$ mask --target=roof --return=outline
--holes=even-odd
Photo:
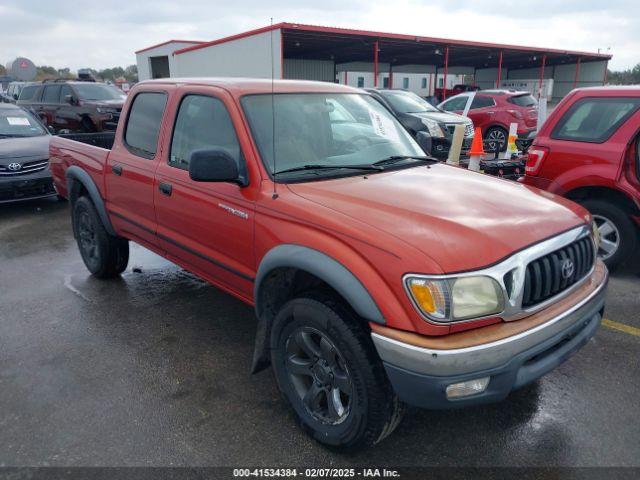
[[[388,56],[388,60],[380,57],[380,61],[392,61],[394,56],[400,55],[409,48],[423,47],[458,48],[466,51],[467,62],[476,52],[484,50],[504,51],[524,59],[525,55],[548,55],[554,58],[547,59],[547,64],[556,57],[558,64],[561,57],[579,57],[583,60],[608,60],[612,58],[611,54],[606,54],[577,51],[471,41],[363,30],[282,22],[280,23],[188,47],[175,51],[174,56],[274,30],[282,30],[284,39],[283,44],[284,50],[290,54],[285,57],[295,56],[306,57],[321,50],[326,54],[328,50],[327,45],[333,41],[336,47],[332,54],[336,55],[335,61],[351,61],[347,51],[350,49],[361,52],[362,47],[366,47],[369,52],[374,41],[385,42],[385,49],[381,51],[381,56]],[[465,65],[465,58],[458,58],[458,64]],[[310,46],[306,48],[295,49],[302,43]],[[450,60],[449,65],[456,65],[456,60]],[[442,52],[433,54],[442,57]]]
[[[255,94],[287,93],[364,93],[361,89],[328,82],[297,80],[279,80],[248,78],[222,77],[194,77],[190,78],[167,78],[151,80],[145,80],[136,85],[161,84],[177,85],[182,84],[212,86],[222,88],[234,94],[238,95],[250,93]]]
[[[135,54],[141,53],[149,50],[173,43],[182,43],[199,44],[204,43],[203,41],[187,40],[172,39],[167,41],[157,44],[135,51]]]

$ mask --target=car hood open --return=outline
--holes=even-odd
[[[331,180],[289,184],[290,190],[301,197],[363,222],[380,231],[398,238],[424,253],[437,262],[445,273],[477,269],[494,263],[525,247],[585,223],[589,216],[581,207],[558,196],[516,183],[441,164],[434,164],[364,176],[357,176]],[[380,242],[384,242],[384,235],[379,235]]]

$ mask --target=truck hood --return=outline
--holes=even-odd
[[[98,107],[107,107],[116,109],[121,110],[124,104],[124,100],[87,100],[82,103],[86,105],[92,105]]]
[[[447,273],[477,269],[494,263],[525,247],[584,223],[589,215],[581,207],[560,197],[531,187],[442,164],[437,164],[369,175],[288,185],[290,190],[301,197],[363,222],[384,234],[376,236],[384,248],[385,234],[397,237],[430,257]],[[408,252],[396,252],[400,256]]]
[[[40,159],[44,159],[48,158],[49,152],[49,145],[50,135],[41,135],[43,136],[30,137],[0,138],[0,161],[3,164],[15,159],[27,157],[36,157]]]

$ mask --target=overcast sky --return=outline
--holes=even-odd
[[[450,0],[438,2],[395,0],[238,0],[171,0],[135,1],[3,0],[0,4],[0,63],[5,64],[17,56],[26,56],[39,65],[78,68],[86,67],[101,68],[135,64],[134,51],[172,38],[209,40],[267,25],[271,16],[275,23],[284,21],[365,29],[449,38],[588,51],[593,52],[609,50],[614,55],[609,68],[618,69],[629,68],[640,62],[640,0],[527,0],[513,1],[477,0]]]

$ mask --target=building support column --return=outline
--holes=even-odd
[[[576,64],[575,76],[574,77],[573,88],[575,89],[577,85],[579,78],[580,72],[580,68],[581,60],[579,57]]]
[[[388,74],[389,74],[388,88],[391,89],[393,88],[393,75],[392,66],[390,62],[389,64],[389,70]]]
[[[374,88],[378,86],[378,41],[375,41],[374,44]]]
[[[348,85],[348,73],[345,69],[344,74],[344,84],[347,85]]]
[[[441,101],[445,101],[447,96],[447,80],[448,70],[449,52],[449,48],[448,45],[445,49],[445,62],[444,69],[443,90],[443,100]]]
[[[608,60],[607,62],[606,60],[605,65],[603,80],[603,85],[606,85],[608,73]]]
[[[546,55],[542,55],[542,61],[540,71],[539,81],[538,98],[539,99],[541,98],[543,81],[544,79],[544,74],[546,63]]]
[[[499,51],[499,58],[497,76],[495,88],[499,88],[502,76],[502,69],[503,55],[503,51]]]

